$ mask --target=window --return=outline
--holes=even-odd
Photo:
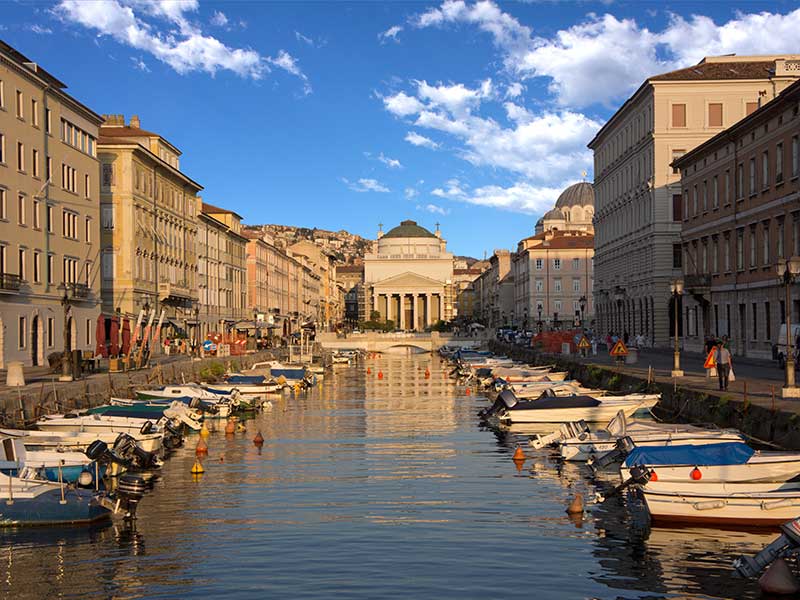
[[[770,247],[769,226],[769,222],[764,222],[762,230],[762,264],[767,267],[770,263]]]
[[[26,215],[25,196],[22,194],[18,194],[18,202],[17,206],[18,210],[18,225],[26,225]]]
[[[40,206],[41,204],[39,200],[33,200],[33,227],[36,229],[40,229],[41,225],[40,220]]]
[[[18,320],[18,345],[19,349],[26,349],[27,333],[27,320],[25,316],[20,316]]]
[[[749,240],[750,258],[749,265],[752,269],[757,265],[757,252],[756,233],[755,226],[751,226],[749,234]]]
[[[769,152],[765,150],[762,154],[762,188],[766,189],[770,186],[769,165]]]
[[[581,280],[578,278],[573,278],[573,284],[572,289],[573,287],[573,292],[580,292],[581,290]]]
[[[47,317],[47,343],[48,347],[53,347],[55,339],[55,321],[54,317]]]
[[[785,223],[783,218],[778,220],[777,232],[776,249],[776,253],[778,258],[784,258],[784,247],[785,227]]]
[[[103,187],[107,188],[113,185],[113,165],[105,163],[102,166],[102,177],[101,182]]]
[[[23,95],[20,90],[16,90],[16,116],[21,119],[25,118],[24,117],[23,100]]]
[[[54,208],[52,205],[48,205],[46,209],[46,214],[47,216],[46,221],[47,231],[50,233],[54,233]]]
[[[715,175],[712,180],[712,207],[715,209],[719,208],[719,193],[718,176]]]
[[[745,108],[746,116],[751,114],[760,107],[758,102],[747,102]]]
[[[88,346],[92,345],[91,344],[91,340],[92,320],[90,319],[86,319],[85,330],[85,344]]]
[[[34,283],[41,283],[41,272],[40,274],[41,266],[41,253],[37,251],[34,251],[33,256],[33,279]]]
[[[21,142],[17,142],[17,167],[18,171],[24,172],[25,168],[24,144]]]
[[[757,188],[756,179],[756,158],[751,158],[749,162],[749,193],[753,196],[756,192],[756,186]]]
[[[73,193],[77,193],[77,187],[76,180],[77,171],[73,168],[63,163],[62,162],[61,177],[61,184],[62,188]]]
[[[689,211],[688,209],[689,197],[689,193],[688,189],[684,191],[683,198],[683,209],[681,214],[680,212],[682,218],[688,220]]]
[[[48,156],[46,159],[46,180],[49,182],[53,181],[52,180],[52,158]]]
[[[39,154],[38,150],[34,149],[32,151],[32,165],[33,177],[40,177],[39,158]]]
[[[1,79],[0,82],[0,109],[5,108],[4,89],[4,83]]]
[[[52,126],[51,117],[51,110],[47,107],[45,110],[45,127],[46,133],[50,134],[51,132],[51,124]]]
[[[776,144],[776,154],[775,159],[776,163],[775,176],[775,182],[779,183],[783,182],[783,171],[784,151],[783,142]]]
[[[103,205],[101,208],[101,220],[102,228],[106,230],[114,230],[114,220],[113,205]],[[541,271],[542,267],[542,259],[536,259],[536,269]]]
[[[560,278],[558,278],[554,280],[554,291],[558,293],[562,291],[562,282]]]
[[[114,273],[114,267],[113,260],[114,256],[111,250],[104,250],[101,256],[102,278],[108,280],[113,279]]]
[[[33,125],[37,127],[39,126],[38,103],[35,99],[31,99],[31,116]]]
[[[555,313],[557,313],[561,312],[562,304],[561,300],[556,300],[555,299],[554,304]]]
[[[710,103],[708,106],[708,123],[709,127],[723,127],[723,107],[722,103]]]
[[[90,188],[90,178],[89,174],[85,174],[84,179],[85,198],[89,199],[91,197]]]
[[[18,273],[20,277],[23,281],[27,279],[26,266],[26,248],[19,248],[18,253]]]
[[[62,234],[64,238],[78,240],[78,214],[71,211],[63,210],[62,213]]]
[[[578,258],[573,258],[572,263],[572,269],[576,271],[580,269],[580,259]]]
[[[693,216],[697,216],[698,212],[698,190],[697,185],[693,185]]]
[[[673,163],[682,156],[686,154],[686,149],[673,149],[671,154]],[[676,166],[672,166],[672,174],[680,174],[680,169]]]
[[[741,162],[737,167],[737,199],[743,198],[744,192],[744,167]]]
[[[4,220],[8,220],[7,211],[7,192],[5,188],[0,188],[0,219]]]
[[[737,231],[737,244],[736,248],[737,256],[737,270],[741,272],[744,268],[744,229],[740,227]]]
[[[544,291],[544,283],[542,279],[536,279],[535,282],[535,288],[537,292],[541,292]]]
[[[48,284],[53,284],[54,280],[54,254],[48,254],[47,267],[47,280]]]
[[[770,303],[766,302],[764,306],[765,322],[765,340],[770,341],[772,336],[771,335],[771,323],[770,321],[771,317],[770,310]]]
[[[686,127],[686,104],[672,104],[672,127]]]
[[[732,202],[731,186],[730,169],[726,169],[724,182],[725,188],[725,202],[727,206]]]
[[[682,251],[681,244],[673,244],[673,269],[682,269]]]
[[[91,286],[91,272],[93,263],[90,261],[85,262],[84,277],[84,282],[87,286]]]
[[[5,137],[1,132],[0,135],[0,164],[4,164],[6,162],[5,151]]]
[[[85,241],[90,244],[92,241],[91,229],[92,227],[92,221],[91,217],[85,217]]]
[[[674,194],[672,198],[672,203],[673,221],[678,222],[682,220],[681,204],[682,200],[682,196],[678,194]]]
[[[561,259],[559,258],[554,258],[553,261],[553,268],[556,270],[560,270],[561,266]]]
[[[66,283],[78,283],[78,260],[70,257],[64,257],[63,262],[63,281]]]
[[[797,177],[800,172],[800,136],[795,135],[792,139],[792,163],[791,167],[792,177]],[[1,135],[0,139],[2,139]]]
[[[752,340],[755,341],[757,340],[758,324],[757,322],[758,320],[757,316],[758,312],[758,307],[757,303],[752,303]]]
[[[61,140],[67,144],[85,153],[95,156],[95,138],[71,123],[61,118]]]
[[[703,211],[704,213],[708,211],[708,184],[707,180],[703,180],[703,195],[702,199]]]
[[[711,271],[714,275],[719,273],[719,242],[717,237],[714,236],[712,246],[712,260]]]

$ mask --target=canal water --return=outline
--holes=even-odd
[[[425,355],[371,358],[355,366],[340,366],[312,391],[274,401],[274,408],[247,422],[247,433],[211,433],[205,474],[197,481],[190,473],[197,436],[170,458],[141,505],[135,532],[117,524],[95,529],[44,529],[0,532],[0,589],[4,598],[275,598],[381,598],[743,598],[758,597],[756,586],[733,577],[729,564],[737,554],[758,550],[776,534],[727,532],[715,530],[649,528],[642,509],[620,497],[589,507],[584,519],[570,519],[563,510],[572,494],[583,493],[588,500],[606,484],[589,481],[585,467],[561,465],[544,449],[518,471],[510,457],[525,432],[499,432],[481,427],[476,415],[486,399],[467,392],[447,376],[447,364]],[[260,450],[250,441],[259,429],[266,441]]]

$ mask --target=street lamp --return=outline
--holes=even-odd
[[[196,304],[193,311],[194,313],[194,354],[199,358],[200,346],[200,328],[199,313],[200,311],[199,304]]]
[[[787,398],[800,398],[800,390],[795,383],[794,343],[791,319],[792,310],[791,305],[791,287],[795,279],[800,273],[800,256],[794,256],[778,264],[776,270],[785,287],[785,310],[786,340],[785,351],[786,355],[785,366],[785,385],[782,389],[782,397]]]
[[[71,357],[71,340],[69,328],[69,317],[71,310],[71,301],[68,295],[69,288],[64,282],[57,287],[61,292],[63,289],[63,296],[61,302],[64,312],[64,325],[63,329],[64,349],[62,356],[62,374],[58,380],[67,382],[73,380],[70,367]]]
[[[584,323],[584,312],[586,307],[587,301],[586,295],[582,295],[579,299],[580,307],[581,315],[580,313],[581,319],[581,326],[583,329]]]
[[[678,302],[683,292],[683,281],[679,279],[671,282],[670,289],[673,300],[674,324],[674,358],[673,369],[671,372],[671,377],[682,377],[684,374],[680,367],[679,330],[679,322],[680,314]]]

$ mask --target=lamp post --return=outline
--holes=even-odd
[[[782,389],[782,397],[787,398],[800,398],[800,388],[796,387],[795,376],[794,343],[792,326],[791,287],[800,272],[800,256],[793,256],[782,263],[778,263],[777,272],[785,287],[785,311],[786,339],[785,352],[786,356],[785,365],[785,385]]]
[[[543,330],[542,315],[543,307],[541,303],[537,304],[538,320],[537,326],[540,334]]]
[[[587,303],[587,299],[585,295],[583,295],[579,298],[580,308],[581,328],[585,327],[584,326],[584,316],[585,308]]]
[[[62,357],[62,374],[58,380],[68,382],[73,380],[73,376],[71,372],[70,364],[71,360],[71,338],[69,328],[69,317],[71,310],[71,301],[68,294],[69,288],[64,282],[57,288],[63,291],[63,296],[61,302],[64,312],[64,324],[63,331],[64,349]]]
[[[674,356],[673,369],[671,372],[671,377],[682,377],[684,374],[680,367],[679,329],[680,312],[678,303],[679,299],[683,292],[683,281],[679,279],[671,282],[670,288],[673,300],[674,324]]]
[[[199,313],[200,311],[199,304],[196,304],[194,308],[194,338],[195,336],[194,345],[194,352],[195,356],[199,357],[200,347],[200,330]]]
[[[254,328],[254,332],[255,344],[254,342],[255,351],[257,352],[259,348],[258,347],[259,336],[258,335],[258,309],[254,307],[253,310]]]

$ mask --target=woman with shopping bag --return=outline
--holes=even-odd
[[[728,389],[729,381],[734,381],[735,377],[733,373],[731,355],[729,350],[724,345],[723,341],[719,340],[717,346],[715,356],[716,365],[719,381],[719,389],[724,391]]]

